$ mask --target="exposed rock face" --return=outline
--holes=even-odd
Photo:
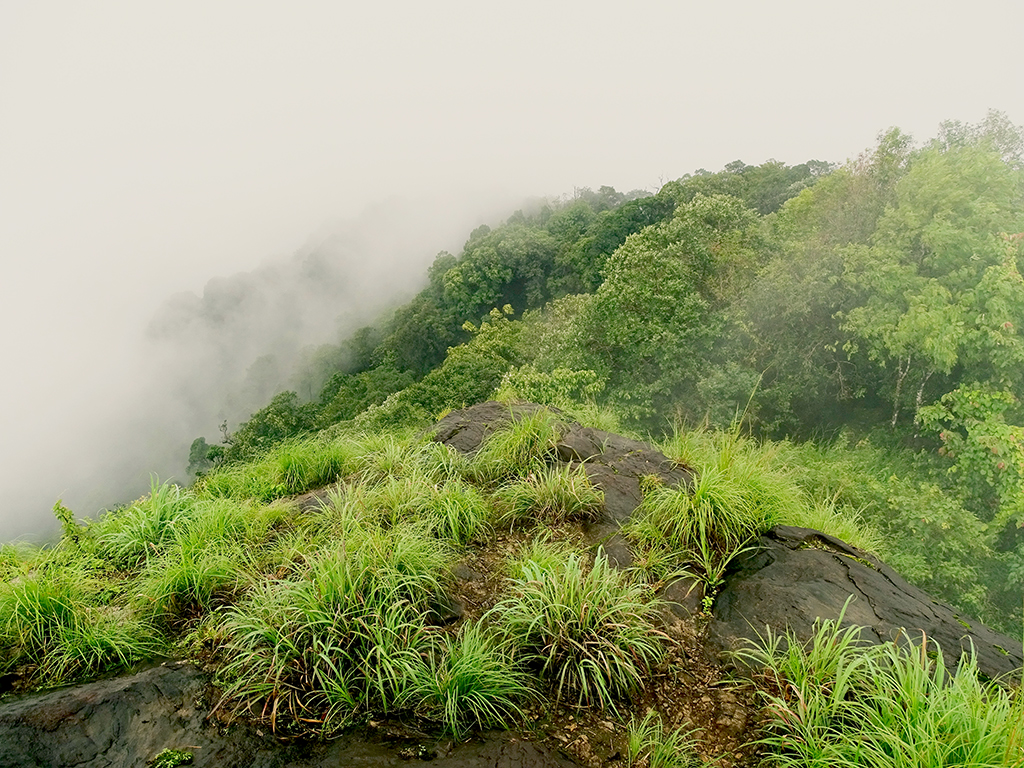
[[[863,626],[862,640],[879,643],[906,638],[906,632],[918,643],[922,631],[942,648],[949,662],[973,647],[979,670],[993,679],[1018,671],[1024,662],[1020,640],[998,633],[972,619],[960,615],[910,584],[882,561],[835,538],[813,530],[779,525],[761,537],[759,549],[740,557],[717,598],[708,639],[720,649],[734,649],[770,626],[774,632],[782,632],[788,626],[800,639],[810,637],[816,618],[836,619],[848,599],[852,597],[842,624]]]
[[[566,424],[556,450],[559,461],[572,464],[582,463],[590,481],[603,492],[605,501],[601,516],[588,527],[588,535],[593,541],[602,543],[610,561],[623,568],[633,562],[628,546],[617,532],[620,526],[634,511],[641,501],[640,479],[646,475],[658,476],[666,485],[688,484],[692,479],[691,471],[670,459],[648,444],[605,431],[584,427],[574,422]],[[532,414],[544,407],[528,403],[511,405],[490,401],[449,413],[435,427],[435,439],[465,453],[476,451],[486,438],[511,420]]]
[[[0,705],[0,766],[15,768],[142,768],[166,748],[192,753],[195,768],[325,768],[353,764],[370,768],[427,765],[443,768],[572,768],[573,764],[544,747],[505,733],[487,734],[466,744],[453,744],[450,740],[418,739],[408,734],[373,735],[355,734],[327,742],[282,742],[240,724],[226,729],[205,719],[210,707],[204,705],[209,687],[208,677],[191,665],[179,663],[150,669],[135,675],[25,697]]]

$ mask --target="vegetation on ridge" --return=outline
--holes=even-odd
[[[685,686],[684,638],[659,622],[654,590],[679,573],[702,580],[709,608],[727,566],[760,533],[777,522],[817,527],[878,554],[920,586],[995,627],[1016,632],[1024,586],[1024,278],[1024,142],[1021,131],[994,112],[980,125],[945,124],[938,138],[918,148],[898,130],[885,133],[872,151],[842,167],[738,164],[671,182],[653,196],[623,196],[606,187],[472,232],[461,255],[439,254],[423,292],[393,315],[322,352],[334,364],[298,372],[321,396],[306,403],[294,392],[281,393],[217,447],[197,438],[189,459],[198,480],[188,489],[154,480],[150,495],[86,523],[58,504],[64,536],[54,547],[3,546],[0,556],[0,675],[22,687],[77,680],[168,653],[200,659],[217,670],[224,712],[248,713],[282,734],[326,734],[380,717],[410,718],[460,738],[489,726],[554,728],[564,715],[617,718],[628,766],[697,765],[710,758],[709,738],[659,699],[658,685]],[[772,637],[747,655],[765,668],[762,755],[769,764],[1021,765],[1021,694],[982,684],[969,658],[956,668],[926,643],[863,650],[831,624],[808,645]],[[603,498],[580,469],[553,461],[561,427],[566,418],[655,440],[669,457],[695,470],[694,485],[684,490],[645,480],[642,504],[624,531],[638,558],[629,572],[612,569],[603,551],[583,549],[579,534]],[[426,439],[421,429],[445,412],[493,396],[558,406],[512,422],[469,457]],[[481,594],[465,616],[449,615],[445,604],[459,566],[478,570]]]

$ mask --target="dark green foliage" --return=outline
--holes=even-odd
[[[301,404],[296,392],[281,392],[272,399],[269,405],[258,411],[231,436],[224,457],[224,461],[231,462],[253,459],[281,441],[301,434],[313,428],[316,422],[316,406],[312,404]]]
[[[610,399],[635,419],[662,419],[664,414],[679,410],[687,392],[693,392],[704,363],[723,324],[722,309],[733,299],[758,267],[760,240],[757,217],[735,198],[698,196],[693,202],[679,208],[672,220],[630,238],[609,260],[605,268],[605,280],[590,302],[583,306],[574,331],[583,365],[607,380]]]

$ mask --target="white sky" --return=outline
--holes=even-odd
[[[0,351],[0,537],[20,534],[60,495],[76,493],[69,465],[131,394],[133,363],[146,319],[167,296],[293,252],[333,224],[393,195],[460,200],[450,215],[452,227],[493,213],[493,200],[571,192],[574,186],[648,188],[701,167],[716,170],[731,160],[845,160],[871,144],[879,131],[895,124],[925,140],[943,119],[978,121],[993,107],[1024,123],[1023,3],[1018,0],[813,2],[802,0],[699,2],[377,2],[73,2],[0,0]],[[423,265],[439,247],[458,248],[466,233],[424,236]]]

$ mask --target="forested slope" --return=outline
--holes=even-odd
[[[733,163],[720,173],[699,172],[668,183],[655,196],[623,195],[607,187],[514,215],[499,227],[474,230],[460,255],[438,254],[422,293],[377,324],[320,353],[332,363],[301,374],[323,382],[318,400],[303,402],[296,393],[283,392],[217,446],[197,439],[191,457],[194,471],[254,458],[283,439],[350,422],[360,428],[428,423],[447,410],[485,399],[495,392],[537,401],[604,408],[629,428],[657,436],[684,426],[734,424],[765,438],[805,440],[784,449],[805,454],[792,471],[823,477],[814,492],[841,508],[858,512],[883,535],[884,554],[917,583],[1007,629],[1015,625],[1024,578],[1024,414],[1019,403],[1024,391],[1024,286],[1020,273],[1024,219],[1021,131],[996,112],[979,125],[945,123],[937,137],[918,146],[896,128],[882,134],[876,146],[840,168],[813,161],[801,165]]]

